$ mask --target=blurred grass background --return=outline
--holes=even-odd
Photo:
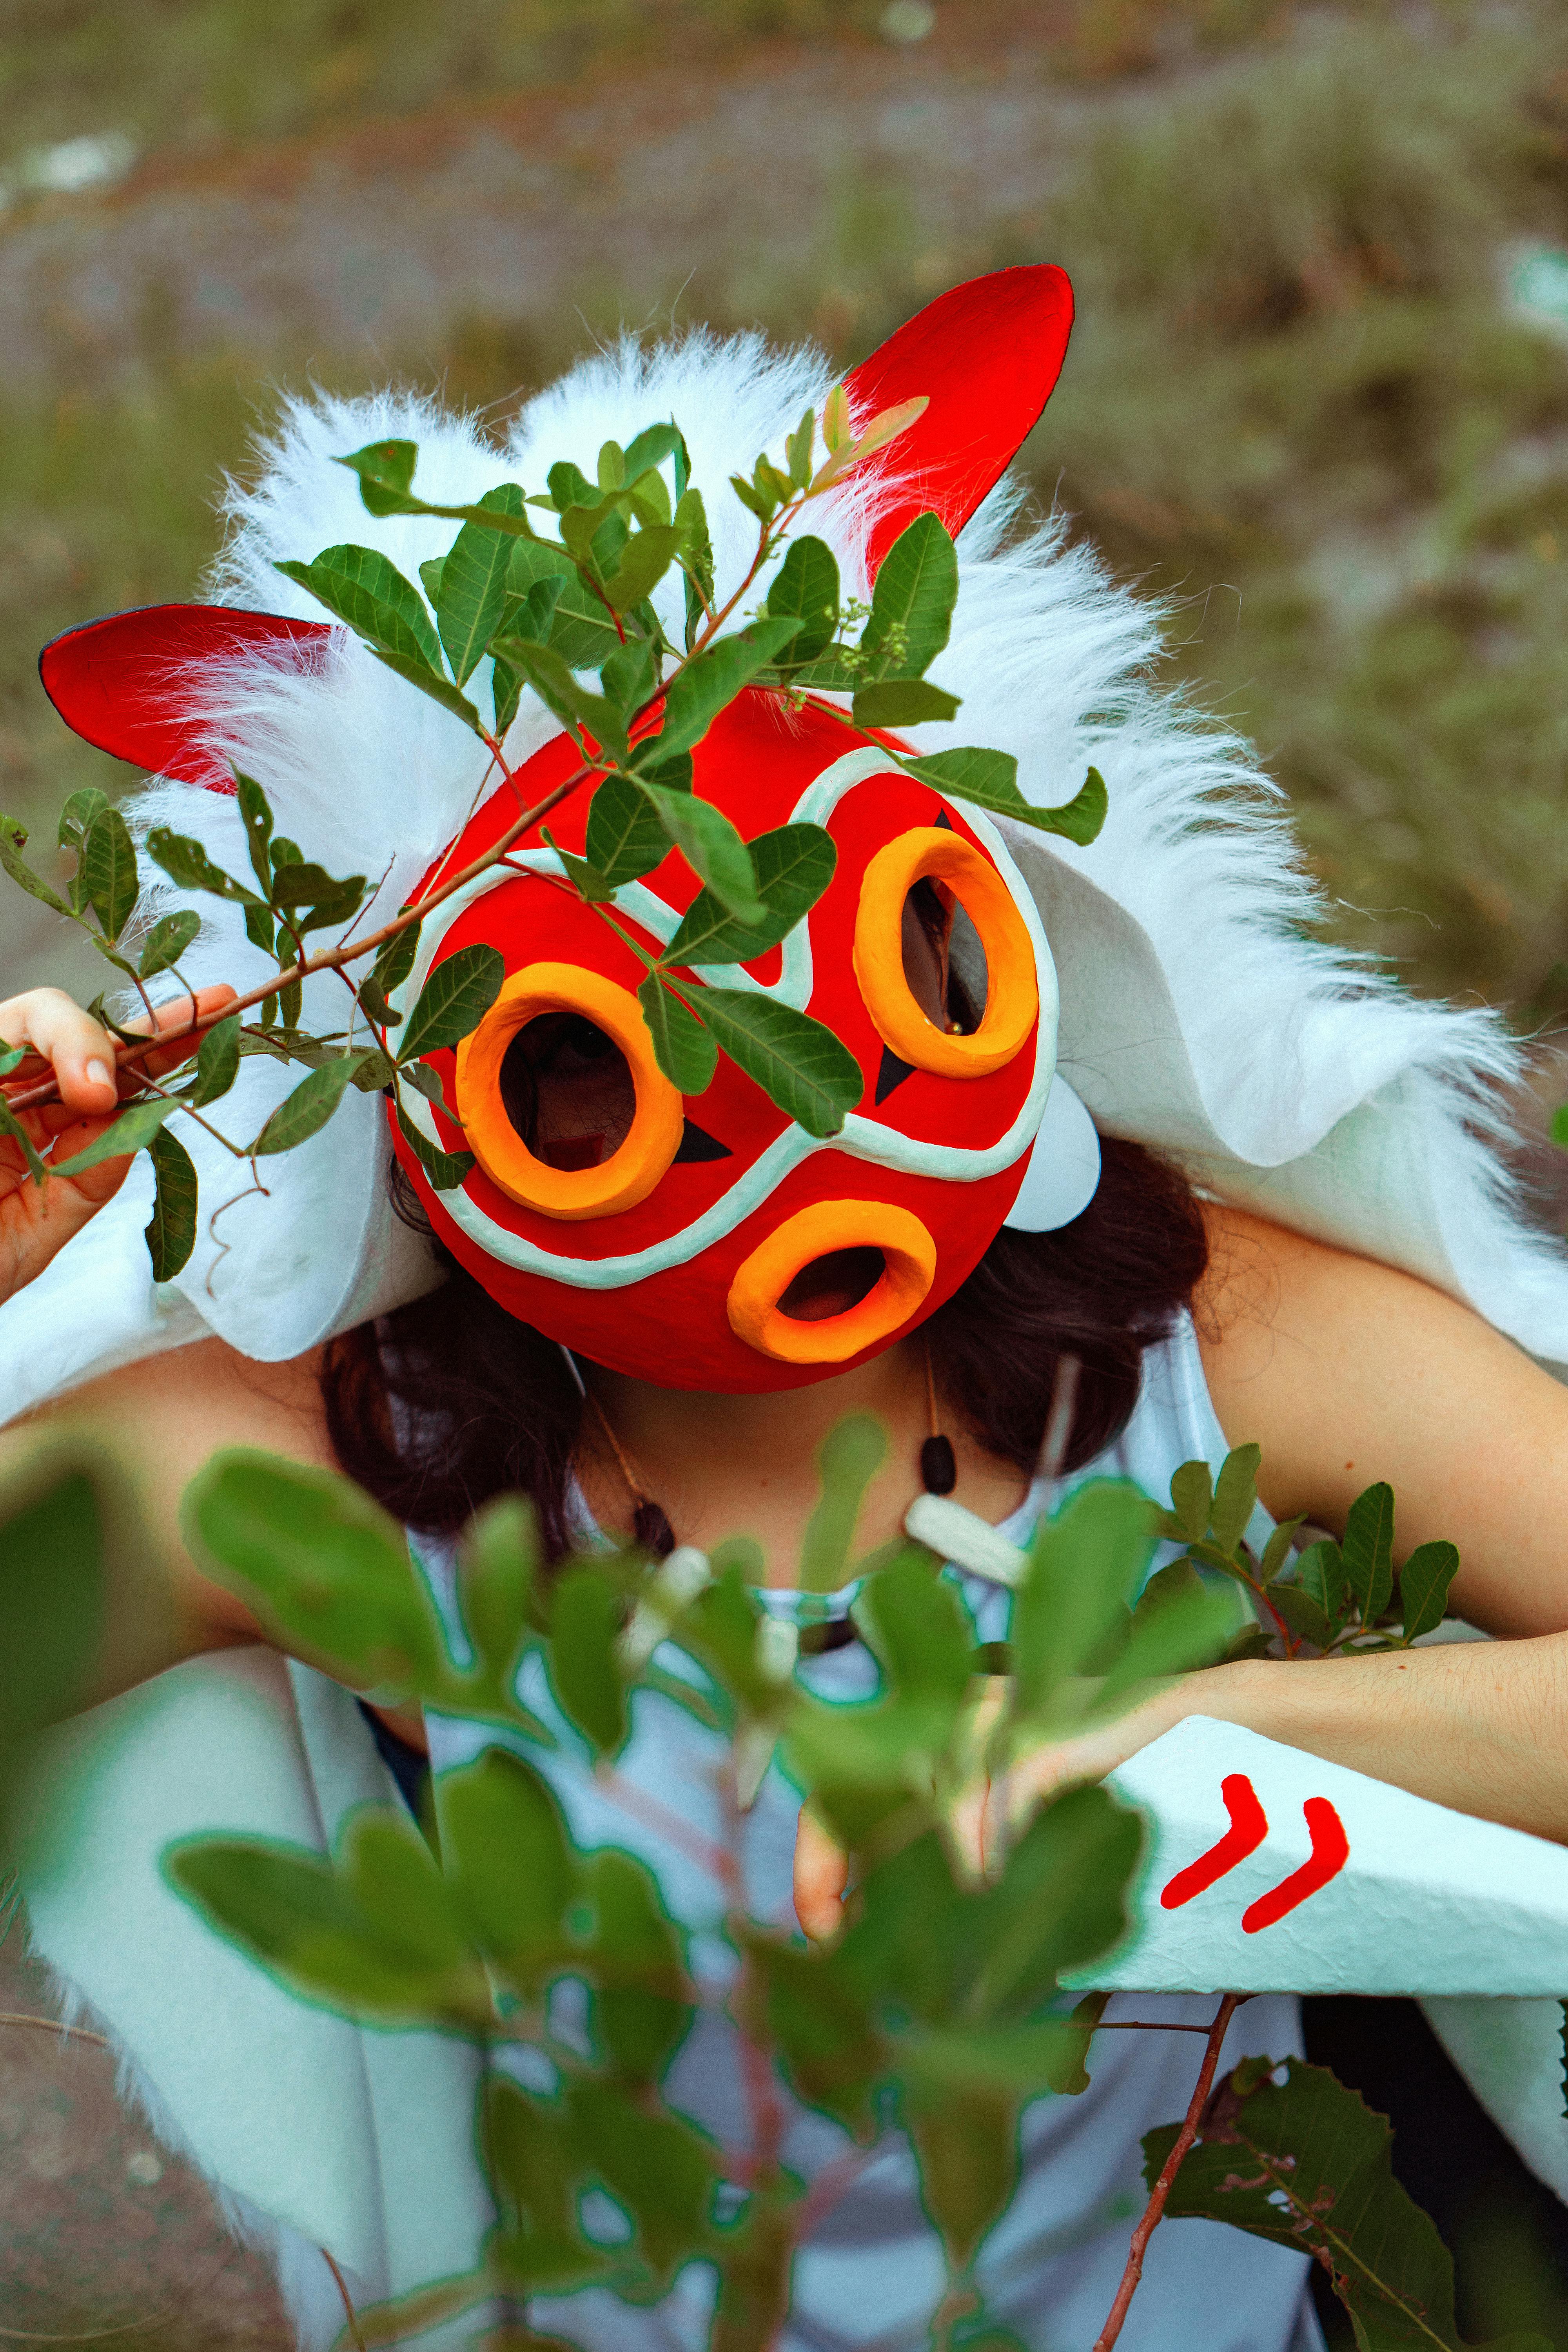
[[[35,677],[38,646],[91,614],[194,593],[216,543],[211,502],[225,469],[243,471],[283,383],[358,388],[395,373],[498,414],[617,327],[701,319],[818,340],[847,365],[942,287],[1000,263],[1052,258],[1074,277],[1080,315],[1064,380],[1025,457],[1041,501],[1058,501],[1122,576],[1172,607],[1168,672],[1253,734],[1290,798],[1344,942],[1392,961],[1414,987],[1490,1001],[1549,1045],[1568,1015],[1568,15],[1547,0],[1372,0],[1302,9],[1279,0],[12,0],[0,23],[0,805],[51,838],[57,805],[76,783],[132,781],[55,721]],[[1568,2344],[1563,2270],[1528,2214],[1483,2199],[1459,2238],[1466,2331],[1537,2325]],[[8,889],[0,900],[0,992],[47,976],[93,993],[101,973],[42,910]],[[284,2339],[258,2301],[221,2340],[269,2351]],[[47,2328],[45,2304],[5,2317]],[[452,267],[471,221],[472,267]]]
[[[1094,0],[1040,10],[947,0],[924,42],[889,39],[933,12],[811,0],[479,0],[460,11],[292,0],[260,12],[230,0],[89,5],[22,0],[0,58],[11,203],[0,218],[0,272],[26,247],[25,298],[49,312],[39,240],[100,233],[110,266],[139,219],[277,152],[310,204],[310,177],[375,129],[377,173],[420,173],[420,123],[470,124],[515,92],[597,92],[599,138],[654,135],[636,103],[674,69],[719,120],[807,67],[843,94],[838,161],[776,191],[776,236],[725,243],[722,218],[705,227],[698,269],[681,249],[619,260],[626,224],[608,212],[592,283],[547,311],[435,311],[410,349],[369,348],[355,324],[269,312],[266,349],[246,339],[247,256],[235,257],[237,307],[193,331],[153,275],[119,341],[32,338],[19,367],[0,349],[0,806],[43,824],[68,786],[106,768],[51,719],[32,670],[37,645],[85,614],[192,592],[215,542],[209,503],[223,468],[242,467],[279,381],[351,386],[398,371],[471,403],[508,402],[623,320],[702,317],[817,337],[847,363],[940,287],[1002,261],[1051,257],[1073,274],[1081,317],[1063,383],[1026,457],[1043,499],[1057,499],[1140,591],[1175,600],[1170,667],[1253,733],[1294,802],[1344,940],[1396,960],[1415,987],[1480,993],[1533,1029],[1568,1009],[1568,828],[1563,823],[1568,595],[1568,343],[1507,296],[1514,257],[1568,239],[1568,14],[1547,5],[1295,11],[1258,0]],[[988,76],[1048,127],[1048,154],[931,219],[948,110]],[[118,189],[50,193],[50,144],[110,134],[141,158]],[[865,118],[907,96],[917,66],[924,116],[902,171],[858,160]],[[22,941],[54,969],[63,951],[17,903],[6,905],[7,978]],[[566,212],[584,158],[546,154],[552,190]]]

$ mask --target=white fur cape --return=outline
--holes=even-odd
[[[1278,794],[1238,740],[1150,682],[1158,619],[1050,522],[1026,527],[1019,495],[1003,488],[964,532],[953,638],[931,675],[963,699],[957,720],[921,730],[921,749],[973,741],[1014,752],[1024,793],[1039,805],[1068,800],[1097,764],[1110,797],[1104,832],[1087,850],[1011,825],[1007,837],[1038,897],[1062,984],[1061,1065],[1102,1129],[1172,1150],[1206,1189],[1425,1276],[1466,1299],[1542,1361],[1568,1368],[1568,1255],[1528,1226],[1498,1157],[1500,1091],[1519,1075],[1517,1052],[1491,1013],[1421,1003],[1310,935],[1320,910]],[[381,1099],[352,1094],[321,1136],[266,1169],[267,1195],[201,1135],[185,1136],[200,1171],[204,1213],[196,1253],[177,1283],[154,1290],[142,1238],[149,1190],[142,1172],[34,1286],[0,1310],[0,1412],[7,1418],[111,1365],[214,1331],[255,1358],[280,1360],[428,1286],[430,1263],[387,1211]],[[379,548],[409,577],[450,543],[450,524],[368,516],[338,456],[385,436],[419,443],[418,490],[431,500],[468,502],[507,478],[538,488],[549,466],[674,415],[710,502],[721,593],[739,581],[754,527],[721,486],[764,447],[782,459],[784,436],[830,383],[820,356],[695,334],[649,353],[628,341],[530,404],[502,450],[473,424],[407,397],[294,404],[255,488],[229,492],[230,535],[214,580],[221,600],[317,619],[321,609],[272,567],[344,540]],[[267,788],[280,829],[334,873],[366,871],[378,885],[366,926],[395,910],[486,792],[486,754],[468,731],[340,631],[307,665],[248,658],[169,681],[216,744]],[[47,1953],[78,1984],[102,1979],[100,1888],[69,1843],[49,1839],[46,1774],[31,1889]],[[247,859],[236,803],[189,785],[155,781],[131,803],[134,821],[197,835],[220,864],[243,874]],[[202,898],[203,935],[184,963],[192,978],[254,985],[268,970],[231,908]],[[1525,2095],[1506,2049],[1509,2003],[1479,2003],[1468,2032],[1468,2063],[1507,2126]],[[357,1725],[312,1726],[296,1710],[310,1769],[278,1760],[279,1822],[321,1799],[327,1751],[359,1736]],[[300,1072],[251,1059],[218,1114],[233,1137],[247,1139]],[[172,2057],[151,2014],[106,1982],[97,2004],[156,2085]],[[339,2260],[366,2281],[384,2274],[373,2219],[338,2216],[327,2189],[299,2231],[338,2229]],[[865,516],[843,497],[812,523],[837,547],[847,590],[865,590]],[[506,748],[513,764],[550,737],[555,724],[527,694]],[[216,2173],[243,2189],[244,2150],[180,2118]],[[347,992],[324,976],[306,987],[305,1025],[338,1027]],[[177,1670],[199,1711],[235,1669],[218,1660]],[[56,1772],[79,1774],[101,1735],[91,1726],[65,1737]],[[125,1765],[91,1783],[111,1822]],[[277,2213],[278,2199],[253,2168],[247,2193]],[[135,1931],[129,1895],[118,1905],[117,1939]],[[184,901],[160,884],[146,916]],[[287,1691],[271,1676],[265,1704],[287,1712]],[[156,1853],[143,1803],[136,1850]],[[173,1899],[145,1885],[147,1917]]]

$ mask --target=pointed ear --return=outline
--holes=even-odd
[[[331,626],[223,606],[168,604],[110,615],[65,633],[45,647],[38,660],[44,689],[66,723],[86,740],[143,771],[232,793],[233,775],[205,745],[200,726],[184,714],[188,670],[205,662],[260,653],[284,646],[306,646],[328,638]]]
[[[959,286],[932,301],[851,373],[846,381],[852,423],[861,427],[876,412],[921,394],[931,404],[916,423],[889,445],[879,462],[898,492],[871,529],[868,563],[872,577],[894,540],[922,511],[932,510],[953,536],[977,509],[1038,419],[1058,380],[1073,320],[1073,297],[1066,273],[1052,265],[1007,268]]]

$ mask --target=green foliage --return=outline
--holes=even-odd
[[[1254,1555],[1245,1534],[1256,1506],[1259,1448],[1250,1444],[1230,1454],[1212,1494],[1208,1467],[1199,1461],[1183,1465],[1171,1480],[1171,1509],[1156,1515],[1158,1532],[1186,1547],[1182,1566],[1227,1577],[1246,1590],[1257,1617],[1293,1656],[1302,1645],[1325,1654],[1404,1648],[1441,1623],[1460,1557],[1453,1545],[1440,1539],[1417,1546],[1397,1574],[1394,1569],[1394,1506],[1392,1489],[1382,1482],[1366,1489],[1350,1507],[1343,1542],[1322,1537],[1291,1557],[1300,1518],[1276,1527],[1260,1554]],[[1237,1637],[1230,1654],[1268,1653],[1268,1639],[1255,1624]],[[1390,1629],[1395,1607],[1402,1622],[1397,1636]]]
[[[217,1457],[187,1495],[185,1537],[197,1563],[240,1592],[274,1635],[386,1704],[410,1698],[502,1729],[506,1742],[437,1780],[432,1845],[401,1815],[358,1814],[333,1857],[236,1839],[185,1842],[168,1856],[170,1878],[220,1930],[309,1997],[384,2024],[434,2024],[532,2051],[527,2085],[503,2075],[486,2090],[483,2133],[500,2213],[483,2275],[524,2293],[595,2281],[633,2300],[658,2294],[683,2261],[711,2260],[720,2284],[710,2351],[757,2352],[784,2301],[805,2206],[758,2110],[721,2147],[666,2104],[667,2074],[701,2010],[725,2001],[760,2081],[777,2077],[869,2149],[894,2118],[907,2134],[957,2292],[1016,2188],[1019,2115],[1030,2098],[1082,2091],[1102,2000],[1073,2002],[1061,1985],[1124,1939],[1143,1839],[1138,1818],[1103,1789],[1078,1787],[997,1826],[983,1873],[953,1836],[954,1803],[1038,1738],[1103,1714],[1224,1642],[1226,1616],[1187,1558],[1161,1571],[1129,1609],[1158,1528],[1241,1559],[1258,1463],[1241,1448],[1212,1485],[1202,1465],[1178,1471],[1167,1516],[1122,1481],[1085,1485],[1041,1530],[1014,1610],[1012,1689],[981,1717],[972,1622],[960,1588],[919,1545],[866,1561],[853,1616],[880,1670],[868,1697],[824,1702],[800,1678],[791,1630],[763,1612],[747,1581],[755,1559],[600,1553],[542,1571],[532,1512],[515,1497],[487,1506],[459,1546],[457,1599],[468,1655],[459,1664],[399,1528],[345,1480],[247,1453]],[[1287,2094],[1270,2091],[1241,2069],[1213,2105],[1172,2207],[1326,2249],[1368,2347],[1457,2343],[1450,2332],[1398,2336],[1388,2314],[1449,2307],[1436,2234],[1387,2179],[1386,2133],[1328,2078],[1293,2064]],[[727,1997],[710,1967],[700,1981],[648,1867],[615,1844],[579,1845],[538,1762],[552,1736],[516,1696],[521,1675],[542,1676],[616,1799],[615,1764],[642,1690],[675,1699],[719,1734],[721,1843],[690,1834],[727,1895],[722,1926],[737,1970]],[[739,1845],[741,1812],[777,1746],[815,1811],[851,1849],[851,1889],[840,1934],[811,1945],[748,1913]],[[849,1574],[858,1508],[886,1442],[864,1418],[831,1433],[800,1573],[824,1590]],[[613,2244],[584,2231],[580,2200],[591,2188],[609,2194],[626,2226]],[[586,2035],[556,2029],[553,1995],[576,1986]],[[1308,2215],[1255,2192],[1265,2158]],[[1155,2167],[1171,2135],[1145,2142]],[[721,2185],[734,2218],[715,2221]]]
[[[1363,2352],[1403,2352],[1419,2347],[1464,2352],[1455,2322],[1452,2263],[1433,2225],[1392,2176],[1389,2125],[1328,2071],[1292,2056],[1280,2068],[1266,2058],[1246,2060],[1223,2081],[1205,2109],[1199,2138],[1179,2169],[1166,2209],[1166,2218],[1215,2218],[1279,2244],[1312,2253],[1327,2271]],[[1173,2124],[1144,2137],[1145,2177],[1154,2182],[1179,2129]],[[1496,2340],[1486,2352],[1551,2352],[1544,2336],[1519,2334]]]

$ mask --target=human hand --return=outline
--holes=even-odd
[[[0,1044],[30,1048],[28,1058],[0,1089],[6,1097],[32,1087],[51,1070],[60,1099],[16,1116],[40,1156],[68,1159],[87,1147],[105,1131],[123,1102],[141,1092],[143,1073],[157,1076],[190,1058],[199,1040],[186,1035],[116,1074],[114,1038],[59,989],[40,988],[0,1003]],[[35,1280],[65,1244],[121,1189],[131,1164],[131,1156],[105,1160],[75,1178],[48,1178],[41,1186],[33,1181],[16,1137],[0,1133],[0,1303]],[[192,1000],[183,996],[157,1009],[156,1032],[184,1026],[192,1017]],[[232,1000],[236,992],[223,985],[203,989],[195,1000],[197,1015],[209,1014]],[[126,1025],[142,1034],[153,1033],[155,1024],[144,1019]]]

